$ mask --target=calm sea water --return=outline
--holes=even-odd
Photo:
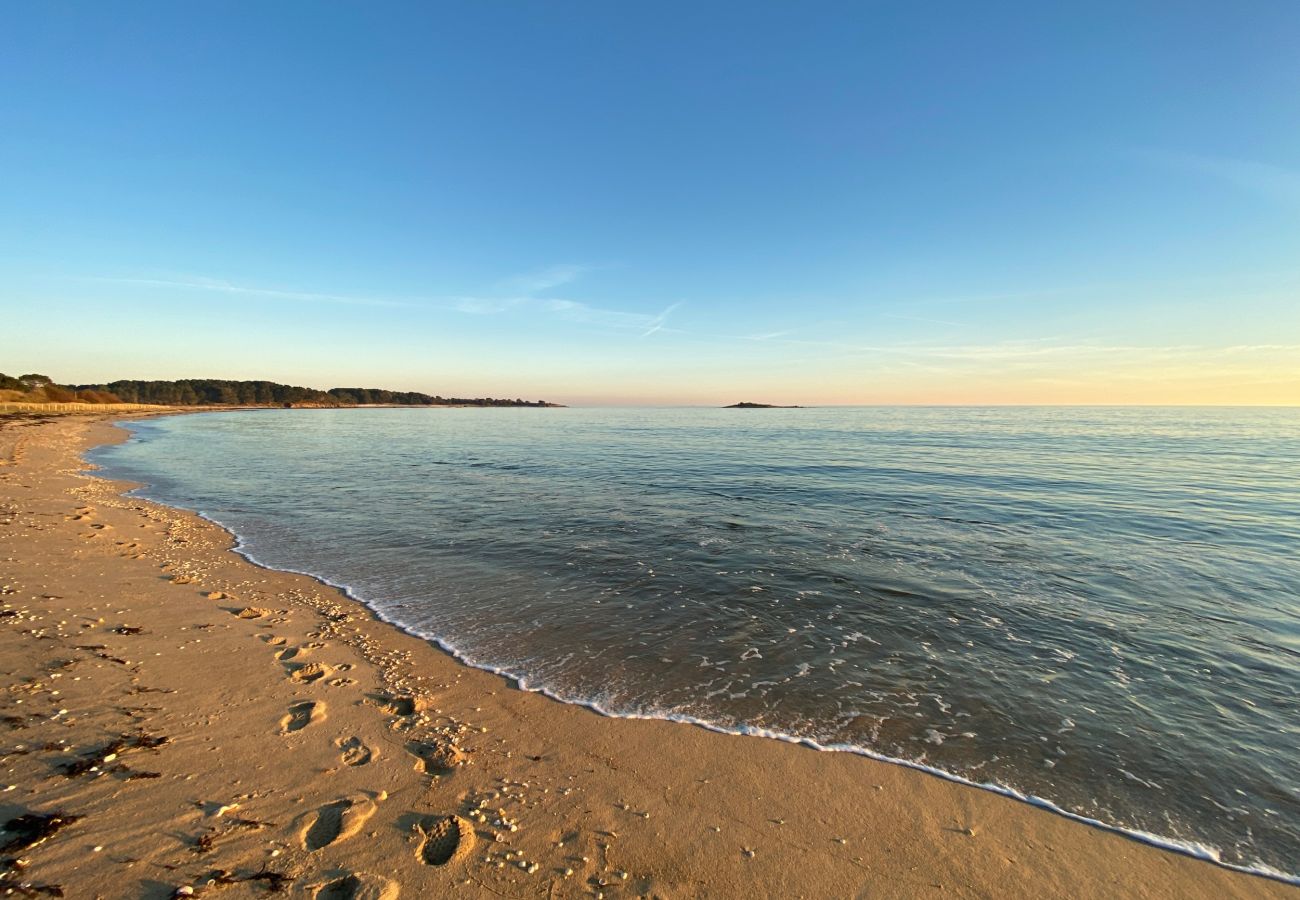
[[[147,483],[145,496],[200,511],[236,531],[249,555],[268,566],[306,571],[348,588],[385,617],[442,644],[471,664],[511,674],[524,686],[612,714],[675,718],[907,761],[1053,805],[1066,812],[1183,845],[1232,864],[1296,875],[1300,858],[1300,410],[866,408],[778,410],[537,410],[477,409],[229,412],[132,422],[133,441],[94,453],[111,474]]]

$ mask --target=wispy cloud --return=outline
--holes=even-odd
[[[642,337],[647,337],[652,334],[665,330],[665,326],[668,318],[682,303],[678,302],[670,305],[652,320],[648,328],[642,333]]]
[[[498,288],[502,293],[514,295],[534,296],[575,281],[593,269],[584,265],[562,264],[511,277],[499,283]]]
[[[572,283],[592,268],[576,265],[559,265],[506,279],[498,284],[501,291],[483,295],[439,296],[403,300],[312,291],[297,291],[235,283],[224,279],[196,276],[172,277],[97,277],[86,279],[97,282],[190,291],[200,291],[284,301],[448,311],[473,315],[499,315],[512,312],[540,314],[577,324],[639,333],[643,338],[662,331],[673,331],[666,327],[667,319],[682,303],[673,303],[657,313],[630,312],[563,298],[542,296],[555,288]]]
[[[968,323],[939,319],[899,314],[887,313],[881,314],[885,318],[898,320],[919,322],[922,323],[956,327],[969,327]]]
[[[504,298],[490,298],[470,296],[450,298],[449,308],[457,312],[475,315],[495,315],[527,303],[532,302],[531,298],[522,297]]]
[[[287,290],[236,284],[225,280],[199,277],[192,278],[122,278],[97,277],[88,280],[100,282],[189,290],[194,290],[263,297],[270,299],[379,307],[401,307],[408,308],[421,305],[411,302],[352,295]]]
[[[561,297],[547,296],[553,289],[570,284],[592,270],[590,266],[572,265],[559,265],[512,277],[497,284],[503,295],[453,297],[450,307],[459,312],[477,315],[498,315],[507,313],[542,314],[576,324],[616,330],[640,332],[642,338],[666,329],[667,318],[682,304],[673,303],[657,314],[634,312],[604,307]]]
[[[1202,174],[1271,200],[1291,204],[1300,204],[1300,171],[1294,169],[1252,160],[1148,150],[1138,152],[1141,157],[1164,167]]]
[[[463,297],[457,299],[456,307],[459,311],[480,314],[498,314],[513,310],[542,312],[573,323],[619,330],[638,331],[643,338],[665,330],[668,318],[682,303],[673,303],[656,314],[643,313],[607,308],[565,298],[543,296],[556,288],[572,283],[591,270],[590,266],[572,265],[559,265],[507,279],[500,285],[516,292],[512,297]]]
[[[816,360],[823,362],[830,358],[851,359],[879,358],[890,366],[913,366],[951,372],[971,367],[987,369],[1018,369],[1040,365],[1067,364],[1110,364],[1184,362],[1221,358],[1232,360],[1257,361],[1268,357],[1300,374],[1300,344],[1238,344],[1232,345],[1180,344],[1158,345],[1072,341],[1061,336],[983,343],[933,343],[909,341],[886,343],[868,343],[842,339],[794,338],[775,332],[763,335],[723,335],[720,339],[770,342],[821,351]]]
[[[567,321],[580,324],[642,332],[648,334],[661,328],[668,314],[675,308],[675,304],[657,315],[602,308],[577,301],[554,299],[534,299],[526,302]]]

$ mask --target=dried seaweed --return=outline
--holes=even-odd
[[[79,820],[82,817],[55,813],[27,813],[19,816],[5,823],[2,831],[11,835],[0,847],[0,852],[20,852],[36,846],[47,840],[63,828]]]
[[[135,749],[155,749],[169,742],[169,737],[152,735],[141,732],[134,735],[124,735],[85,756],[73,761],[59,764],[55,767],[67,778],[76,777],[98,769],[121,753]]]
[[[196,838],[191,851],[197,854],[203,854],[211,852],[214,849],[216,836],[211,832],[205,832]]]
[[[205,887],[222,888],[241,883],[256,882],[262,882],[269,893],[279,893],[285,891],[293,881],[294,877],[279,872],[275,872],[264,868],[254,873],[239,875],[223,869],[214,870],[201,879]],[[175,896],[189,896],[179,894]]]
[[[14,897],[35,898],[44,896],[61,898],[65,896],[62,886],[58,884],[53,884],[22,882],[16,882],[6,877],[0,876],[0,888],[6,896]]]

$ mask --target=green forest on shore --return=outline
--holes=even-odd
[[[216,379],[142,380],[119,380],[103,384],[68,385],[56,383],[47,376],[33,373],[14,377],[0,373],[0,401],[42,403],[131,403],[176,406],[282,406],[345,407],[364,405],[522,407],[554,407],[560,404],[514,398],[460,398],[375,388],[336,388],[322,390],[261,380],[244,381]]]

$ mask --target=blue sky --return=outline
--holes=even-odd
[[[463,3],[450,4],[24,4],[6,10],[0,34],[0,313],[6,329],[0,371],[37,370],[73,382],[129,377],[264,377],[322,387],[353,384],[591,403],[1163,402],[1300,403],[1300,13],[1297,3],[940,3]]]

